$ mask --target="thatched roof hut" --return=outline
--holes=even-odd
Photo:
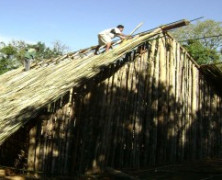
[[[92,55],[94,47],[71,53],[53,60],[49,60],[33,66],[30,71],[24,72],[22,68],[9,72],[0,77],[1,84],[0,91],[0,153],[1,163],[8,166],[13,166],[17,155],[22,151],[24,161],[19,167],[34,173],[44,172],[50,174],[72,175],[76,172],[97,172],[108,166],[120,169],[129,168],[139,169],[143,167],[173,163],[187,160],[210,157],[221,157],[222,143],[221,133],[222,125],[222,97],[220,92],[221,88],[219,83],[221,77],[220,64],[214,65],[199,66],[186,51],[166,30],[186,24],[186,21],[180,21],[139,34],[128,40],[118,45],[107,53],[103,53],[97,56]]]
[[[189,22],[185,20],[160,27],[148,32],[142,33],[126,41],[107,53],[102,54],[95,56],[93,54],[94,47],[81,50],[77,52],[68,54],[62,57],[44,62],[44,61],[39,64],[35,64],[30,71],[24,72],[22,67],[0,76],[0,83],[1,81],[0,91],[0,144],[2,144],[6,138],[15,132],[22,126],[23,126],[30,117],[34,117],[38,110],[57,99],[66,93],[70,88],[80,86],[86,82],[84,81],[91,80],[102,71],[102,69],[111,65],[115,64],[116,61],[125,55],[134,48],[137,47],[144,42],[156,36],[164,31],[187,24]]]

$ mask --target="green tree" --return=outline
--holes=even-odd
[[[11,43],[14,48],[16,48],[17,53],[16,53],[15,57],[17,61],[18,64],[21,65],[23,64],[24,57],[25,55],[25,51],[27,48],[28,44],[25,43],[25,41],[12,41]]]
[[[11,44],[7,45],[4,45],[0,50],[0,74],[1,74],[8,71],[12,69],[14,69],[18,67],[18,64],[16,58],[17,51],[15,47]]]
[[[220,56],[216,50],[215,49],[211,49],[207,47],[204,46],[200,41],[196,40],[189,40],[187,43],[187,45],[184,45],[186,48],[189,54],[191,54],[195,60],[196,60],[198,64],[204,64],[215,63],[219,61],[219,56]]]
[[[195,24],[191,24],[188,26],[181,28],[178,29],[172,32],[173,36],[185,46],[189,52],[194,58],[198,63],[203,64],[218,62],[219,61],[221,56],[220,49],[222,46],[222,24],[221,22],[217,22],[213,20],[207,20],[205,21],[199,21]]]
[[[3,47],[0,51],[2,53],[6,55],[8,59],[9,58],[12,56],[16,55],[17,52],[15,47],[14,47],[10,44],[7,46]]]
[[[57,55],[62,55],[68,51],[69,49],[70,48],[61,42],[57,40],[54,42],[53,43],[53,52]]]
[[[36,48],[38,49],[36,59],[38,61],[45,59],[53,58],[64,54],[68,49],[68,47],[63,44],[59,41],[55,41],[52,48],[47,47],[44,42],[38,42],[35,44],[28,44],[23,41],[12,41],[11,43],[7,45],[6,43],[2,42],[0,42],[0,74],[16,68],[22,65],[24,60],[25,52],[30,48]]]
[[[63,44],[59,41],[55,41],[53,44],[53,48],[52,49],[46,46],[45,43],[41,42],[39,42],[34,45],[28,46],[31,47],[38,48],[37,57],[38,60],[53,58],[64,54],[68,48],[67,46]]]
[[[37,41],[37,43],[33,45],[29,45],[28,48],[37,48],[38,50],[36,55],[36,59],[39,61],[41,61],[41,60],[50,58],[51,57],[47,55],[49,54],[45,52],[49,50],[48,49],[45,44],[45,43],[39,41],[38,43]],[[50,56],[52,54],[51,52]]]
[[[0,75],[8,71],[9,70],[8,67],[8,63],[6,58],[1,58],[0,56]]]

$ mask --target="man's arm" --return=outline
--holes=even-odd
[[[112,33],[116,36],[122,39],[122,40],[128,37],[131,37],[128,35],[126,35],[120,32],[116,32],[116,29],[112,29],[111,32]]]
[[[127,35],[122,33],[118,33],[117,36],[123,40],[124,39],[133,37],[131,35]]]
[[[117,36],[122,39],[124,39],[128,36],[122,33],[116,33],[116,37]]]

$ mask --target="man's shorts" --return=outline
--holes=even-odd
[[[112,39],[108,36],[104,35],[100,35],[99,33],[98,37],[98,41],[99,45],[106,45],[108,43],[112,42]]]

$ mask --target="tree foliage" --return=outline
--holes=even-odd
[[[220,57],[219,53],[214,49],[211,49],[203,45],[200,41],[194,40],[189,40],[187,44],[185,46],[188,51],[197,62],[199,64],[204,64],[215,63],[219,61],[219,57]]]
[[[188,51],[194,58],[199,64],[205,64],[217,62],[220,60],[221,56],[220,49],[221,51],[222,43],[222,24],[221,22],[217,22],[213,20],[208,20],[204,21],[200,21],[195,24],[189,24],[191,25],[176,30],[172,33],[175,38],[179,41],[186,47]]]
[[[36,61],[42,61],[42,60],[51,58],[56,57],[60,55],[63,55],[68,49],[69,48],[61,43],[62,42],[57,41],[54,43],[52,48],[47,47],[44,42],[38,42],[35,44],[28,44],[23,41],[13,41],[8,44],[4,43],[5,42],[0,42],[0,74],[2,74],[8,71],[16,68],[22,65],[24,60],[25,52],[30,48],[37,48],[38,50],[36,57]]]
[[[10,44],[7,46],[3,47],[0,51],[1,53],[5,54],[7,58],[11,58],[9,57],[12,56],[16,54],[16,48],[14,47]]]

